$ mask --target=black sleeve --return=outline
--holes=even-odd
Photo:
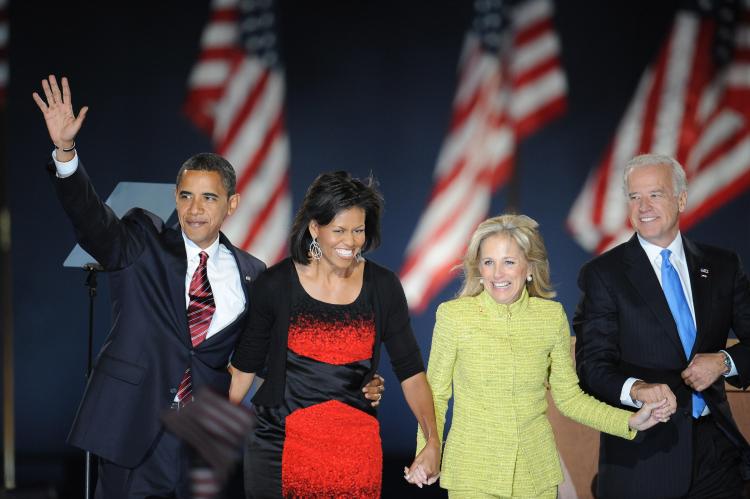
[[[88,252],[107,270],[118,270],[126,267],[136,260],[144,248],[144,227],[138,223],[135,212],[142,213],[142,210],[133,210],[121,220],[115,214],[98,196],[80,160],[77,170],[69,177],[57,178],[54,163],[48,166],[58,197],[75,230],[76,238],[83,248]],[[143,222],[150,223],[155,221],[144,218]]]
[[[409,311],[403,289],[399,280],[390,270],[384,280],[385,286],[379,288],[384,305],[385,303],[383,322],[383,340],[389,355],[394,372],[400,382],[414,375],[424,371],[424,363],[410,323]]]
[[[750,385],[750,283],[743,269],[742,263],[737,255],[732,255],[735,270],[732,291],[732,317],[731,327],[739,342],[726,350],[732,358],[738,373],[737,375],[726,379],[732,385],[745,389]]]
[[[575,354],[577,372],[583,389],[601,400],[617,407],[621,406],[620,395],[622,388],[628,377],[620,372],[618,366],[620,362],[618,315],[617,304],[596,268],[588,264],[581,269],[578,284],[582,292],[582,296],[573,318],[573,327],[576,335]]]
[[[250,305],[245,329],[240,334],[231,362],[232,366],[244,372],[253,373],[258,373],[264,368],[269,349],[271,335],[276,319],[276,314],[274,308],[273,287],[266,271],[250,286],[249,293]]]

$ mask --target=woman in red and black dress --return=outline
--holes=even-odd
[[[379,362],[380,344],[384,343],[408,403],[429,443],[405,472],[407,480],[420,486],[437,480],[440,452],[431,393],[425,377],[421,355],[411,329],[405,297],[399,281],[391,271],[363,258],[362,253],[379,245],[382,198],[370,180],[365,184],[344,172],[321,174],[310,187],[294,221],[290,242],[291,257],[268,269],[252,284],[250,318],[232,359],[230,399],[238,403],[250,389],[255,373],[265,369],[265,381],[253,398],[258,420],[245,457],[245,477],[247,497],[380,497],[382,456],[379,426],[373,407],[362,396],[361,388],[371,379]]]

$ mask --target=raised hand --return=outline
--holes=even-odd
[[[32,97],[44,115],[45,121],[51,140],[59,150],[71,148],[74,144],[74,140],[82,125],[89,107],[83,107],[76,118],[73,111],[71,94],[67,78],[62,76],[62,93],[59,87],[55,76],[51,75],[46,79],[42,80],[42,87],[46,99],[41,98],[38,93],[34,92]]]

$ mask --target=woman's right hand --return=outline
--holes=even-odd
[[[639,411],[630,416],[628,423],[630,428],[640,431],[646,430],[659,423],[663,423],[669,421],[670,417],[675,411],[670,406],[666,398],[656,402],[648,402],[643,404]]]

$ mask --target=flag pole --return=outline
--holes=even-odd
[[[2,317],[3,399],[3,479],[5,490],[15,489],[15,435],[14,402],[13,311],[12,302],[11,247],[11,218],[7,194],[6,127],[6,112],[4,107],[0,107],[0,284],[0,310],[2,310]]]

